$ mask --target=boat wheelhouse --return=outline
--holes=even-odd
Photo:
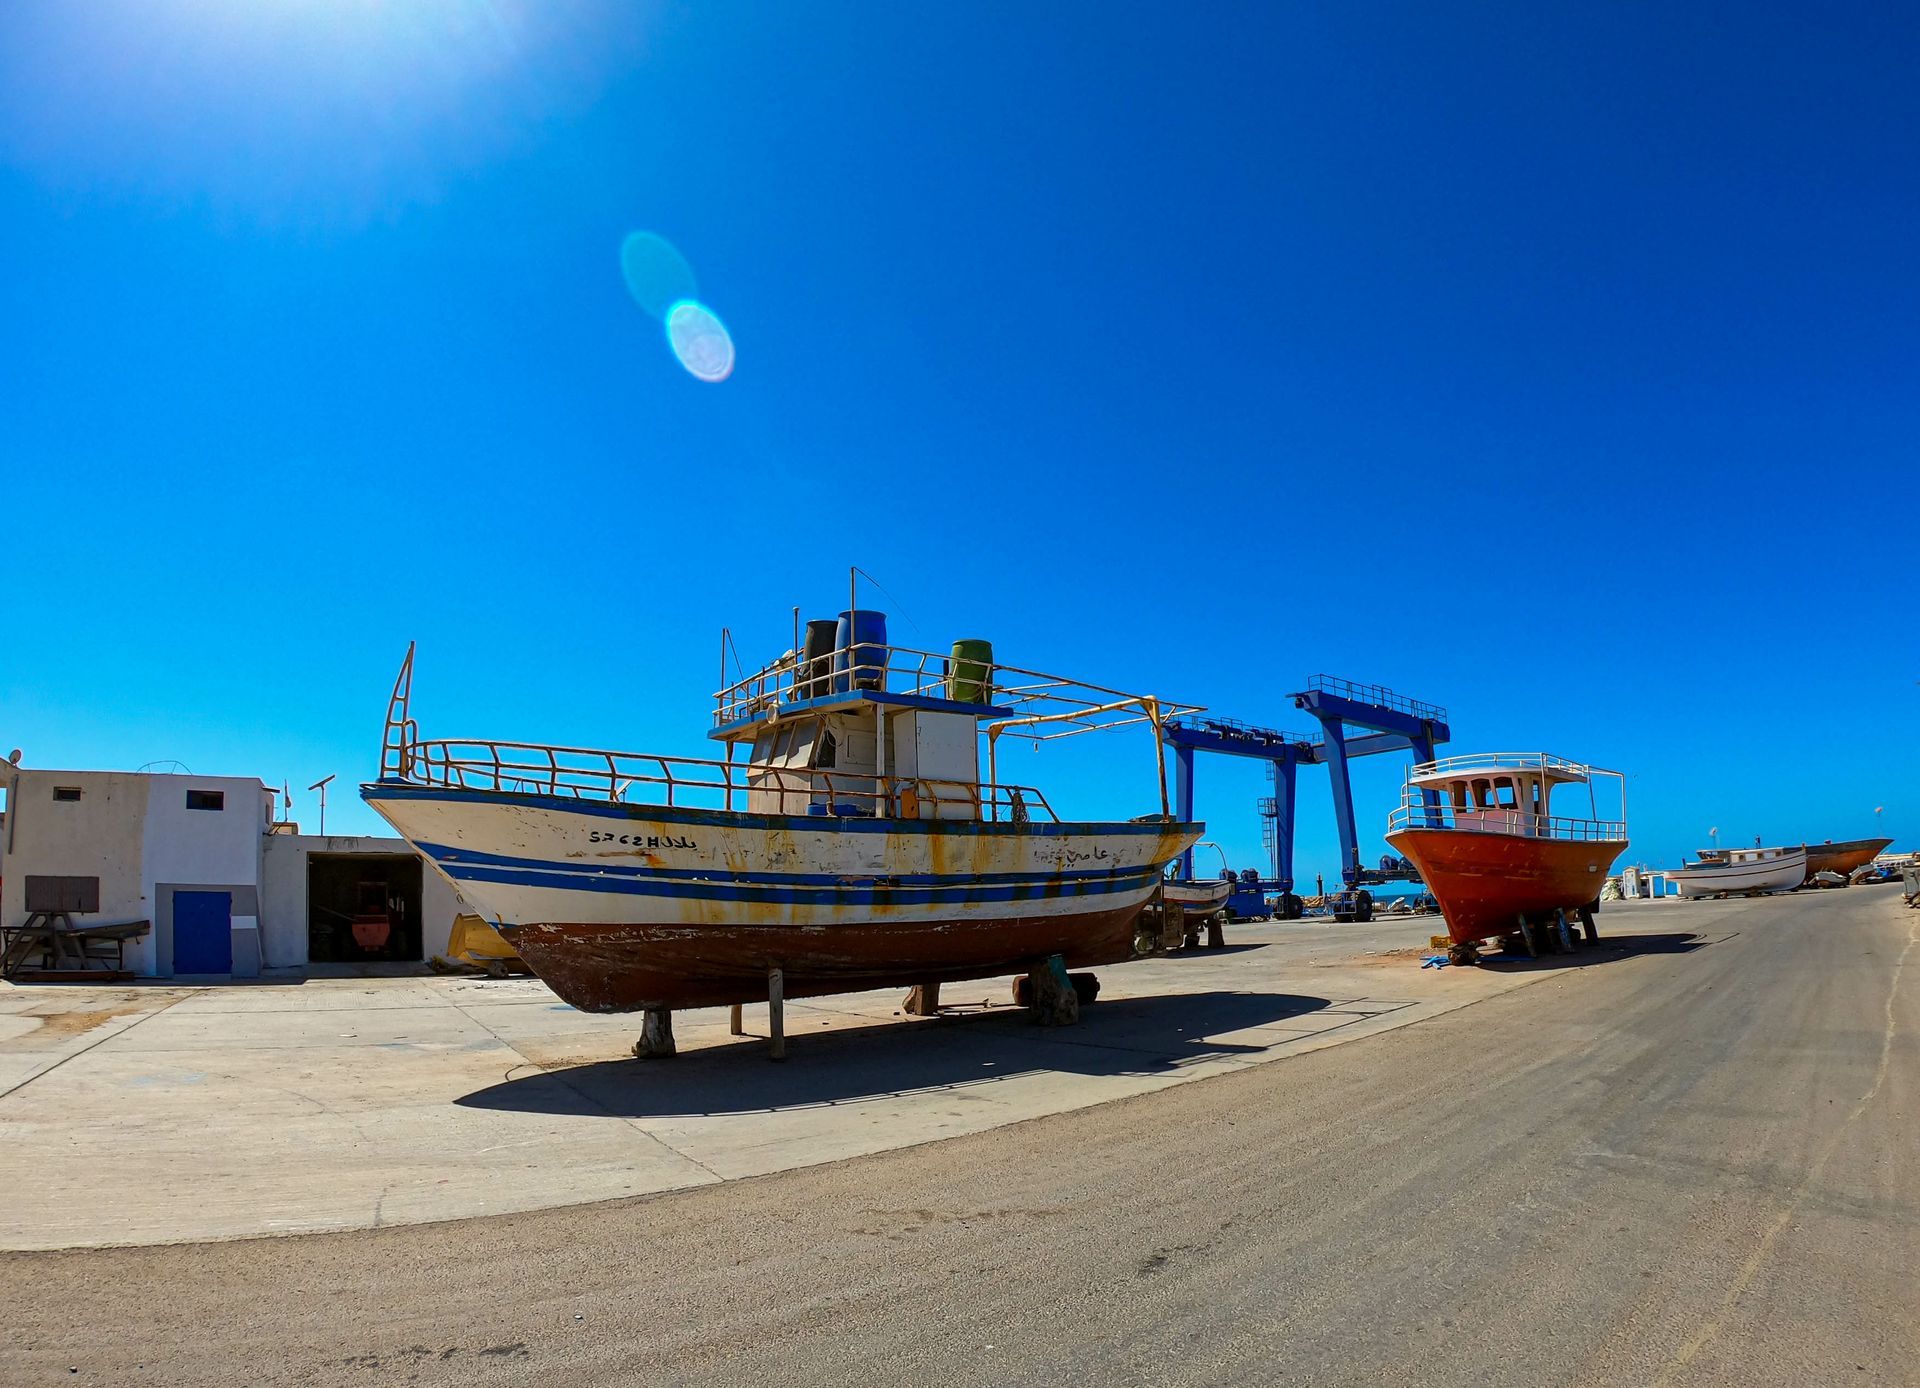
[[[723,757],[689,758],[494,741],[421,740],[410,712],[411,648],[391,699],[381,778],[360,788],[365,799],[460,889],[564,1000],[587,1011],[655,1010],[767,999],[771,985],[793,996],[993,976],[1056,960],[1081,968],[1133,958],[1136,920],[1160,886],[1161,872],[1202,830],[1169,814],[1158,724],[1189,707],[995,663],[986,642],[959,642],[944,656],[888,645],[881,614],[853,610],[815,624],[779,659],[717,691],[711,737],[724,745]],[[1158,812],[1107,820],[1063,820],[1040,789],[998,779],[998,747],[1004,739],[1035,742],[1135,726],[1150,733],[1159,775]]]
[[[1412,863],[1441,908],[1458,961],[1472,962],[1478,942],[1495,937],[1517,939],[1531,950],[1535,927],[1551,924],[1564,929],[1569,915],[1578,915],[1593,938],[1592,916],[1609,868],[1627,846],[1623,775],[1544,753],[1483,753],[1456,756],[1413,766],[1406,780],[1401,803],[1390,815],[1387,842]],[[1602,818],[1595,783],[1610,780],[1618,794],[1619,818]],[[1587,791],[1586,818],[1561,814],[1567,791],[1583,786]]]

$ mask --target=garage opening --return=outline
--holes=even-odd
[[[422,860],[413,854],[315,854],[308,856],[308,952],[311,963],[343,963],[422,960]]]

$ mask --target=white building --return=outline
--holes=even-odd
[[[139,976],[225,974],[238,977],[323,963],[407,962],[444,952],[454,916],[464,908],[448,883],[398,838],[300,835],[295,825],[274,821],[275,793],[258,779],[145,773],[49,771],[0,766],[7,810],[0,824],[0,926],[17,927],[36,911],[69,908],[75,925],[150,921],[149,932],[125,946],[126,967]]]

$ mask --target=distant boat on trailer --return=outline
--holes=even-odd
[[[1589,940],[1598,936],[1592,918],[1611,865],[1627,847],[1623,775],[1544,753],[1486,753],[1461,755],[1413,766],[1403,787],[1402,804],[1390,814],[1387,843],[1412,863],[1445,917],[1454,962],[1475,963],[1480,943],[1495,937],[1533,952],[1538,927],[1566,928],[1571,915],[1584,923]],[[1554,815],[1553,795],[1576,785],[1588,787],[1591,818]],[[1593,783],[1602,777],[1614,779],[1620,796],[1620,819],[1600,818]]]
[[[1809,876],[1809,853],[1805,847],[1754,848],[1722,850],[1723,857],[1687,865],[1666,874],[1685,898],[1695,899],[1731,895],[1755,895],[1798,889]]]
[[[1135,926],[1170,864],[1203,830],[1169,813],[1158,723],[1193,708],[994,663],[986,642],[960,642],[945,656],[887,645],[882,614],[850,609],[836,621],[812,622],[794,651],[718,691],[711,737],[726,745],[724,761],[491,741],[421,741],[409,709],[413,654],[410,648],[390,702],[380,779],[361,786],[362,796],[492,921],[519,956],[568,1003],[590,1012],[660,1010],[797,996],[977,978],[1030,969],[1056,956],[1069,968],[1112,964],[1136,956]],[[1132,725],[1151,727],[1160,779],[1157,813],[1109,820],[1060,820],[1040,790],[997,780],[995,748],[1002,736],[1034,741]]]

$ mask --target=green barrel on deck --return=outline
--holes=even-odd
[[[948,697],[955,702],[970,704],[990,704],[993,698],[992,671],[993,650],[990,641],[978,639],[963,639],[953,642],[947,684]]]

